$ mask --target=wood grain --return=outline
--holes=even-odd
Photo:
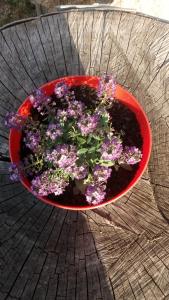
[[[91,7],[87,9],[69,9],[28,20],[24,20],[5,27],[0,32],[0,68],[1,72],[0,85],[0,142],[0,270],[0,299],[5,300],[17,299],[26,300],[34,299],[41,300],[84,300],[88,299],[106,300],[137,299],[156,300],[169,299],[169,149],[169,90],[168,86],[169,62],[169,23],[139,14],[105,7],[96,9]],[[30,92],[44,83],[62,76],[77,74],[99,75],[104,72],[115,73],[117,82],[125,87],[135,95],[144,108],[151,123],[153,138],[153,149],[148,169],[134,188],[116,202],[99,209],[81,212],[72,212],[51,207],[37,200],[18,183],[10,183],[8,175],[9,158],[8,147],[8,130],[4,128],[3,121],[6,112],[16,110]]]

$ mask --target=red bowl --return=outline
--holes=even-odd
[[[143,140],[142,154],[142,159],[139,164],[137,171],[134,177],[125,189],[111,199],[100,204],[96,205],[76,206],[72,206],[62,205],[56,201],[48,199],[47,197],[43,197],[39,196],[37,198],[50,205],[66,209],[73,210],[83,210],[92,209],[103,206],[112,202],[113,202],[125,194],[135,185],[142,175],[146,168],[150,157],[152,142],[151,131],[148,119],[147,119],[146,115],[141,106],[134,97],[126,90],[119,85],[117,85],[115,94],[115,98],[119,99],[123,103],[130,109],[135,113],[138,122],[140,127],[141,133]],[[61,78],[48,83],[43,85],[41,89],[46,92],[47,95],[50,95],[54,92],[54,88],[57,83],[64,80],[69,86],[76,85],[86,84],[90,86],[95,88],[98,86],[99,78],[92,76],[71,76],[69,77]],[[12,162],[17,164],[20,160],[20,150],[21,132],[15,129],[10,129],[9,146],[10,156]],[[32,105],[28,97],[19,108],[18,111],[21,115],[28,116]],[[22,176],[21,181],[24,186],[31,192],[30,183],[26,177]]]

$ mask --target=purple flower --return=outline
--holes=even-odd
[[[34,91],[33,92],[29,97],[30,100],[34,108],[35,108],[40,112],[41,112],[46,104],[50,103],[51,99],[51,98],[46,95],[41,89],[38,89]]]
[[[55,176],[54,171],[55,170],[49,169],[41,174],[40,176],[36,176],[32,181],[31,184],[31,188],[33,192],[35,195],[46,196],[52,193],[56,194],[54,195],[59,195],[63,193],[65,189],[65,188],[69,183],[69,181],[64,178],[59,178]]]
[[[67,115],[70,117],[78,118],[76,117],[81,116],[85,107],[83,103],[79,101],[74,100],[69,102],[68,103]]]
[[[77,124],[77,125],[80,130],[83,136],[84,135],[88,135],[88,134],[93,132],[96,129],[100,119],[100,116],[97,114],[92,114],[94,115],[89,116],[91,115],[83,115],[79,120]]]
[[[24,139],[25,145],[30,149],[35,152],[36,151],[38,150],[41,139],[40,133],[39,131],[33,132],[34,131],[30,131],[26,132],[26,135]]]
[[[94,167],[93,174],[93,183],[87,186],[85,193],[86,199],[88,203],[93,205],[101,203],[104,199],[106,194],[105,189],[106,191],[106,185],[107,181],[111,174],[111,168],[105,167],[103,166],[97,165]]]
[[[41,100],[42,99],[45,97],[45,93],[40,89],[35,89],[37,90],[34,90],[30,96],[30,100],[32,103],[33,105],[34,100],[37,99]]]
[[[11,163],[9,167],[10,177],[11,180],[14,181],[14,182],[19,180],[20,178],[18,167],[15,163]]]
[[[96,205],[100,203],[104,200],[106,193],[105,191],[106,187],[105,185],[91,185],[87,186],[85,193],[86,199],[89,204]]]
[[[102,106],[100,107],[98,107],[100,106],[96,107],[95,111],[99,116],[106,117],[109,121],[110,119],[111,118],[109,113],[106,108]]]
[[[69,90],[69,88],[67,84],[66,85],[65,81],[64,81],[57,83],[55,87],[54,92],[58,98],[61,98],[67,95]]]
[[[21,130],[24,124],[26,119],[25,117],[18,114],[19,113],[10,112],[6,114],[5,119],[5,126],[7,126],[9,128],[15,128],[20,130],[20,128]]]
[[[62,135],[62,130],[60,126],[61,125],[55,124],[49,124],[48,128],[46,132],[46,135],[52,140],[54,140],[58,137]]]
[[[112,169],[105,166],[96,165],[93,171],[94,177],[94,181],[97,182],[102,182],[106,183],[108,178],[111,176]]]
[[[83,179],[87,176],[88,172],[88,170],[87,166],[83,166],[84,165],[80,166],[74,166],[73,170],[72,168],[72,173],[74,177],[75,178],[79,180]]]
[[[71,173],[72,172],[72,168],[75,167],[77,158],[77,151],[75,146],[71,145],[70,146],[66,144],[60,144],[62,145],[57,145],[55,149],[50,152],[47,152],[46,158],[46,162],[47,161],[53,162],[54,167],[58,167],[64,169],[67,173]]]
[[[121,164],[126,164],[133,165],[137,163],[141,160],[142,156],[142,153],[141,152],[137,147],[133,146],[130,147],[126,146],[123,151],[121,156],[118,160],[118,163]]]
[[[103,97],[102,96],[104,92],[104,86],[101,78],[99,81],[97,92],[97,96],[99,97]]]
[[[67,111],[65,110],[58,109],[57,112],[56,118],[58,121],[58,119],[62,121],[66,121],[67,119]]]
[[[122,141],[119,137],[114,136],[110,139],[106,139],[102,145],[101,148],[101,159],[104,160],[109,161],[116,160],[120,157],[123,150]]]
[[[115,92],[116,87],[116,83],[113,77],[114,76],[108,75],[104,74],[106,75],[104,75],[100,78],[97,92],[97,96],[100,97],[105,97],[111,100],[113,100]]]

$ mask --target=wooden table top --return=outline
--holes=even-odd
[[[82,300],[141,299],[152,300],[169,299],[169,109],[169,79],[169,24],[161,20],[122,10],[89,8],[91,9],[71,9],[28,20],[22,20],[3,27],[0,32],[0,122],[8,111],[15,111],[31,91],[41,85],[58,77],[79,74],[98,75],[104,72],[115,74],[117,81],[135,95],[144,108],[150,120],[153,136],[153,148],[150,162],[147,170],[135,187],[117,202],[99,209],[82,212],[72,212],[51,207],[40,202],[25,190],[20,183],[10,183],[8,177],[8,130],[0,124],[0,273],[0,300],[22,299],[53,300]]]

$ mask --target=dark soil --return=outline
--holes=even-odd
[[[115,129],[119,132],[122,130],[125,134],[123,137],[123,145],[130,146],[135,146],[141,149],[142,145],[142,137],[141,137],[139,125],[135,116],[135,115],[128,107],[121,103],[117,100],[109,111],[110,115],[112,119],[112,124]]]
[[[109,110],[112,120],[112,126],[118,131],[122,131],[125,133],[123,137],[123,145],[132,146],[132,145],[142,149],[142,139],[138,122],[134,113],[123,104],[116,99],[114,102],[113,107]],[[115,196],[119,194],[122,190],[126,188],[134,177],[139,166],[139,163],[133,166],[132,166],[130,170],[127,170],[121,167],[116,171],[112,166],[112,174],[107,183],[106,198],[105,202]],[[72,180],[69,185],[65,191],[62,195],[56,196],[53,194],[48,195],[48,198],[59,203],[63,205],[74,206],[81,206],[88,205],[83,194],[74,195],[74,190],[75,184]],[[84,103],[88,108],[94,107],[98,99],[95,90],[90,88],[86,86],[81,86],[77,87],[72,87],[72,90],[74,90],[76,98]],[[31,151],[25,147],[21,141],[21,158],[22,160],[26,153]],[[55,95],[52,95],[53,100],[55,100],[56,106],[58,108],[64,108],[64,106]],[[36,119],[38,115],[37,111],[32,110],[32,113]]]
[[[90,109],[91,108],[96,106],[96,103],[98,99],[95,89],[85,85],[80,86],[72,87],[71,91],[72,90],[73,90],[75,94],[75,98],[84,103],[86,107]]]

